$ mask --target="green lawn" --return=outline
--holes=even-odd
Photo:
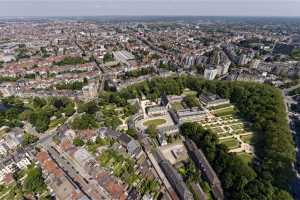
[[[213,111],[214,115],[218,117],[229,115],[231,115],[235,113],[236,112],[234,108],[235,107],[227,107],[229,108],[222,109],[215,111]]]
[[[184,95],[188,95],[197,96],[198,93],[195,91],[187,89],[185,89],[182,94]]]
[[[253,144],[253,135],[252,134],[248,134],[250,135],[241,136],[241,140],[248,144]]]
[[[4,130],[3,130],[1,131],[0,132],[0,139],[4,138],[7,134],[8,133]]]
[[[221,143],[225,145],[230,149],[234,149],[239,147],[239,143],[237,139],[233,138],[229,138],[229,139],[220,140],[220,144]]]
[[[244,128],[244,125],[242,124],[233,124],[235,125],[231,125],[231,127],[233,130],[242,129]]]
[[[143,125],[148,127],[148,126],[152,125],[156,127],[165,123],[166,123],[166,120],[164,119],[155,119],[153,120],[149,120],[145,122],[144,123]]]
[[[253,158],[253,156],[247,153],[242,152],[242,153],[237,154],[243,161],[243,162],[247,163],[251,163]]]
[[[219,127],[214,127],[216,128],[211,128],[212,131],[218,134],[224,132],[223,129],[222,129]]]
[[[57,118],[59,119],[52,120],[49,125],[49,130],[53,128],[54,128],[60,124],[60,125],[64,124],[64,122],[68,119],[66,118]]]
[[[221,105],[215,106],[208,108],[211,110],[215,110],[225,108],[230,107],[233,105],[231,104],[223,104]]]
[[[179,102],[175,102],[171,104],[172,108],[176,110],[180,110],[184,108],[183,107],[181,103]]]
[[[7,196],[9,191],[15,186],[12,184],[10,185],[6,186],[8,185],[0,185],[0,196],[4,196],[2,198],[6,199],[5,198],[5,196]]]
[[[97,138],[95,142],[88,142],[86,145],[86,146],[88,150],[89,151],[94,154],[96,153],[98,148],[106,145],[111,145],[113,144],[113,140],[107,139]]]

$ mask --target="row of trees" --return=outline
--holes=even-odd
[[[59,83],[55,85],[56,89],[59,90],[82,90],[82,89],[86,84],[87,86],[87,80],[86,82],[84,81],[73,81],[75,82],[65,83]]]
[[[258,164],[250,167],[245,167],[245,171],[249,171],[248,177],[240,176],[241,181],[245,180],[246,184],[242,183],[236,188],[235,182],[239,183],[238,178],[231,177],[233,173],[238,173],[239,170],[238,165],[243,165],[241,161],[234,156],[228,155],[230,159],[226,159],[228,170],[216,170],[221,177],[228,182],[224,183],[225,188],[225,192],[232,199],[246,199],[250,197],[254,199],[270,199],[279,193],[286,195],[283,191],[288,191],[288,186],[293,174],[292,171],[292,164],[295,159],[295,152],[292,137],[289,131],[284,104],[279,90],[268,85],[244,82],[208,81],[195,77],[182,76],[184,77],[158,78],[131,86],[116,94],[114,98],[110,98],[111,101],[121,99],[127,99],[141,97],[143,93],[147,98],[154,99],[158,98],[163,91],[168,95],[180,95],[185,87],[196,91],[200,94],[204,91],[208,91],[219,95],[224,98],[227,98],[238,108],[240,116],[252,123],[252,127],[255,132],[255,148],[258,159]],[[225,153],[227,151],[220,150],[206,156],[211,160],[214,160],[214,156]],[[247,184],[252,184],[252,191],[247,192],[244,190]],[[216,148],[218,145],[212,145],[206,148]],[[226,163],[218,163],[223,166]],[[229,169],[233,171],[232,173],[228,172]]]
[[[137,77],[146,75],[155,73],[155,69],[151,67],[149,68],[144,68],[130,71],[126,72],[123,78],[126,79],[131,78],[135,78]]]
[[[70,56],[66,57],[62,60],[57,62],[54,62],[53,65],[61,66],[68,65],[72,65],[83,64],[87,62],[87,61],[80,57],[68,57]]]
[[[5,82],[14,82],[18,80],[20,78],[18,77],[14,77],[0,76],[0,83]]]

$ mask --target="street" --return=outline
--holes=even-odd
[[[300,130],[299,123],[298,114],[290,111],[290,105],[297,102],[291,98],[292,97],[288,95],[289,91],[291,91],[299,87],[300,87],[300,85],[298,85],[284,90],[282,90],[282,93],[286,109],[289,125],[292,134],[296,145],[296,161],[293,166],[294,166],[295,177],[292,181],[291,186],[292,194],[295,200],[300,200],[300,151],[299,153],[300,145]]]

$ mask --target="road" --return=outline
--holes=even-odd
[[[102,188],[98,184],[95,180],[91,180],[89,176],[84,173],[84,177],[81,168],[79,169],[72,164],[73,160],[68,158],[67,154],[58,152],[52,145],[53,144],[52,137],[58,133],[58,129],[62,126],[72,121],[74,117],[78,115],[77,111],[65,121],[65,123],[60,125],[55,128],[48,131],[43,134],[36,143],[29,147],[32,148],[37,145],[41,145],[49,154],[52,158],[57,164],[64,172],[71,183],[84,194],[89,198],[87,199],[109,199],[109,194]],[[95,198],[95,192],[97,197]]]
[[[299,87],[300,87],[300,84],[297,85],[283,90],[282,89],[282,93],[285,105],[288,120],[290,129],[293,134],[295,143],[296,145],[296,154],[297,152],[296,158],[296,162],[294,163],[294,167],[295,177],[292,182],[291,185],[292,194],[293,194],[295,200],[300,200],[300,168],[299,163],[300,165],[300,151],[299,153],[300,147],[300,127],[296,127],[297,121],[295,120],[298,120],[297,114],[290,111],[290,105],[294,103],[297,103],[292,97],[288,95],[289,92]]]
[[[287,96],[288,94],[287,93],[300,87],[300,84],[298,84],[296,85],[286,89],[283,89],[283,91]]]

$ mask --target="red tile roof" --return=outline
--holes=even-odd
[[[66,151],[71,148],[72,148],[73,145],[72,145],[71,141],[65,138],[65,140],[64,138],[60,144],[60,148],[62,151]]]
[[[116,199],[125,199],[125,195],[123,191],[123,188],[119,185],[113,182],[114,181],[109,181],[106,186],[106,188],[115,200]]]
[[[79,137],[85,140],[89,140],[93,137],[96,136],[96,131],[91,129],[88,129],[84,130],[78,132]]]
[[[5,184],[9,184],[13,182],[14,180],[14,179],[11,173],[6,173],[8,174],[5,174],[3,181]]]
[[[38,153],[36,157],[37,157],[37,159],[40,163],[44,163],[45,161],[49,159],[49,156],[47,152],[43,151],[42,151]]]

